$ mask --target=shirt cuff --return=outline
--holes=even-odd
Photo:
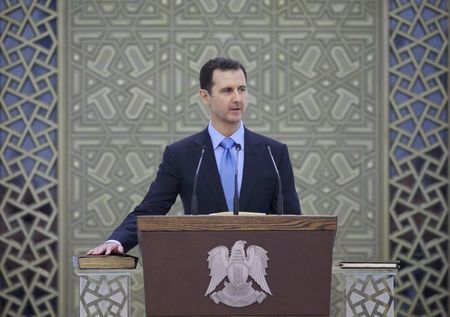
[[[120,245],[121,246],[122,246],[121,242],[120,242],[116,240],[108,240],[104,242],[107,243],[115,243]]]

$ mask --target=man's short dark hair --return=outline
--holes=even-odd
[[[245,69],[243,65],[239,61],[224,57],[217,57],[213,59],[211,59],[206,63],[205,63],[201,69],[199,78],[200,84],[200,88],[208,91],[208,93],[211,93],[211,88],[213,85],[212,79],[214,70],[217,69],[224,71],[225,70],[237,70],[241,69],[243,72],[247,82],[247,74]]]

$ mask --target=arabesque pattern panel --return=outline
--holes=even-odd
[[[449,312],[448,128],[448,2],[444,0],[422,1],[385,0],[389,34],[384,39],[376,33],[381,30],[381,1],[369,0],[339,1],[268,1],[161,0],[111,1],[85,0],[63,1],[59,12],[64,20],[64,65],[57,65],[57,2],[53,0],[1,0],[0,7],[0,307],[1,316],[39,315],[57,316],[58,297],[58,252],[62,235],[57,228],[63,211],[68,237],[68,253],[77,254],[104,239],[112,229],[141,198],[154,176],[165,145],[205,126],[209,115],[197,96],[198,69],[208,59],[217,55],[226,55],[242,60],[249,72],[250,105],[245,121],[250,128],[281,140],[289,145],[297,185],[305,214],[336,214],[339,218],[339,233],[336,238],[335,259],[374,259],[380,256],[381,239],[379,231],[383,214],[388,212],[389,256],[405,265],[400,271],[397,312],[399,316],[442,316]],[[385,164],[380,146],[387,142],[389,160],[387,178],[389,185],[388,210],[381,210],[380,173]],[[388,104],[384,105],[380,97],[381,46],[384,40],[388,45]],[[57,151],[62,154],[66,168],[63,208],[58,212]],[[57,101],[58,66],[64,77],[64,117],[58,118]],[[143,315],[142,295],[131,303],[133,316]],[[140,277],[132,275],[132,293],[143,293]],[[388,112],[388,140],[383,140],[383,112]],[[63,150],[57,148],[57,127],[64,129]],[[69,259],[62,259],[64,272],[71,272]],[[73,285],[75,277],[67,273],[66,280]],[[181,212],[181,205],[177,202],[173,212]],[[70,301],[67,313],[75,309]],[[71,300],[73,288],[67,287]]]
[[[80,308],[78,316],[81,317],[96,316],[115,317],[130,316],[129,301],[131,297],[129,286],[129,274],[125,272],[120,273],[114,272],[107,272],[110,274],[104,275],[97,273],[88,273],[86,274],[79,272],[80,285],[79,286],[80,292],[79,296],[80,300]]]
[[[447,316],[449,312],[449,188],[448,162],[449,154],[448,132],[449,128],[448,114],[449,102],[448,77],[449,73],[448,54],[449,37],[448,30],[448,1],[391,1],[389,3],[389,180],[389,247],[390,257],[401,261],[403,267],[399,273],[397,316]]]
[[[58,123],[57,100],[57,14],[56,1],[2,1],[0,3],[0,316],[58,316],[58,259],[59,239],[57,198],[57,127]]]
[[[380,255],[379,173],[378,120],[380,115],[377,65],[380,61],[377,48],[377,17],[380,13],[378,1],[166,1],[162,0],[110,1],[67,1],[65,41],[67,70],[66,110],[67,202],[71,253],[83,252],[103,239],[141,199],[155,175],[165,145],[188,134],[196,132],[207,125],[208,112],[198,97],[198,72],[204,62],[218,55],[226,55],[241,60],[249,74],[250,102],[245,121],[249,128],[288,143],[303,209],[306,214],[334,214],[339,216],[340,229],[336,241],[335,259],[374,259]],[[133,302],[133,315],[138,316],[143,310],[142,297]],[[171,212],[182,212],[179,202]],[[133,290],[142,292],[142,285],[138,282]]]

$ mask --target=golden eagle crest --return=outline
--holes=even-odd
[[[228,248],[224,246],[217,246],[208,252],[208,267],[210,271],[211,280],[204,296],[210,295],[210,297],[217,305],[221,302],[232,307],[244,307],[256,302],[260,303],[266,298],[267,294],[272,295],[265,278],[268,258],[267,251],[260,247],[255,245],[249,246],[245,252],[244,248],[246,241],[237,240],[231,249],[231,256]],[[229,280],[224,282],[225,287],[221,290],[215,291],[216,287],[226,278],[227,276]],[[252,286],[252,280],[248,281],[249,277],[253,279],[260,287],[262,291],[255,290]]]

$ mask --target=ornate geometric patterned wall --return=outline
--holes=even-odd
[[[380,117],[377,83],[379,55],[376,32],[379,7],[376,1],[126,1],[84,1],[67,1],[65,40],[66,83],[66,149],[69,249],[75,253],[82,252],[106,238],[111,231],[142,197],[154,177],[165,146],[177,139],[198,131],[207,125],[208,112],[198,97],[198,73],[202,64],[215,55],[226,55],[241,60],[249,73],[250,105],[244,122],[252,129],[288,143],[304,214],[335,214],[339,216],[339,233],[336,240],[335,259],[371,259],[380,257],[380,249],[379,170],[380,159],[377,136],[381,135],[376,122]],[[140,297],[134,304],[133,314],[139,315],[144,308]],[[183,212],[178,203],[171,212]],[[142,289],[140,282],[135,288]]]
[[[346,312],[345,316],[351,317],[358,316],[370,317],[373,316],[385,317],[396,316],[394,313],[394,304],[395,300],[394,293],[394,287],[395,273],[390,273],[386,272],[380,273],[344,272],[346,288],[345,291],[345,302]]]
[[[112,317],[115,316],[130,316],[129,307],[129,300],[130,296],[129,287],[129,276],[127,273],[123,274],[114,272],[115,273],[109,272],[113,274],[106,275],[90,274],[79,274],[80,284],[80,292],[79,296],[80,304],[79,317],[98,316]]]
[[[399,316],[442,316],[449,312],[448,131],[448,8],[446,0],[332,0],[229,0],[140,0],[128,1],[72,0],[58,2],[61,30],[57,26],[57,9],[55,0],[0,0],[0,315],[22,316],[27,315],[57,316],[73,314],[78,296],[74,291],[76,283],[68,255],[81,253],[104,239],[142,197],[154,177],[165,145],[207,126],[208,112],[197,97],[199,68],[208,59],[217,55],[227,55],[241,60],[249,73],[250,105],[245,121],[249,128],[288,143],[304,214],[333,214],[339,216],[339,232],[336,238],[335,259],[376,259],[387,253],[393,259],[400,259],[405,267],[400,272]],[[131,309],[134,316],[143,316],[142,282],[138,274],[131,281],[133,298]],[[382,98],[383,61],[382,50],[384,42],[388,48],[388,102]],[[57,29],[59,34],[61,63],[57,65]],[[388,234],[387,250],[382,249],[382,231]],[[389,23],[387,35],[381,32],[385,18]],[[56,165],[60,160],[64,175],[58,175]],[[382,183],[382,170],[388,170],[386,184]],[[181,205],[177,202],[172,212],[182,212]],[[63,314],[57,314],[58,299],[62,305]],[[57,131],[63,135],[57,150]],[[57,87],[58,74],[64,84]],[[389,227],[382,226],[387,215]],[[387,197],[382,194],[390,185]],[[58,231],[58,220],[64,226]]]
[[[448,80],[449,71],[448,56],[449,35],[448,30],[448,1],[391,1],[389,3],[389,200],[389,250],[391,258],[401,260],[403,268],[400,272],[400,280],[398,308],[398,316],[447,316],[450,310],[449,303],[449,187],[448,98],[449,91]]]
[[[0,3],[0,212],[0,316],[57,316],[58,292],[58,258],[59,240],[57,198],[57,78],[57,22],[56,1],[2,1]]]

